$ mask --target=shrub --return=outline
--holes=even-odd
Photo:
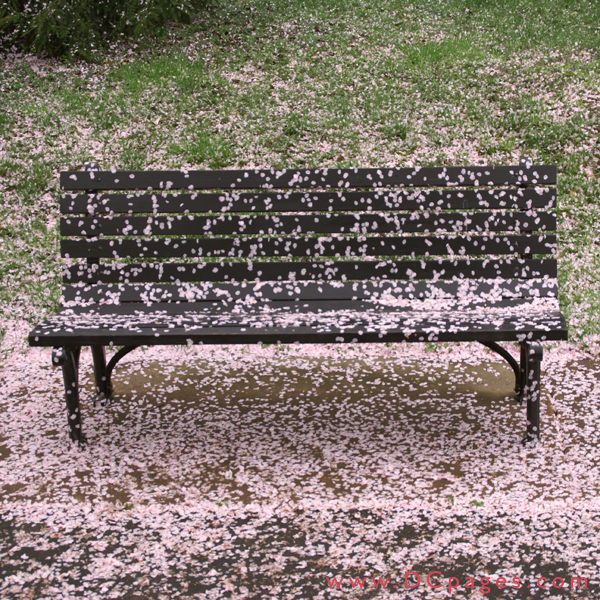
[[[132,39],[144,35],[157,35],[168,21],[189,23],[196,10],[204,4],[203,0],[0,0],[0,28],[4,44],[15,45],[24,50],[34,52],[40,55],[93,58],[111,43],[124,38]]]

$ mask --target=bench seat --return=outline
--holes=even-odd
[[[498,303],[492,307],[416,310],[409,306],[397,307],[349,300],[313,301],[282,301],[248,306],[221,303],[155,304],[149,306],[105,305],[62,310],[59,314],[38,326],[30,335],[31,346],[95,345],[110,346],[139,345],[232,344],[275,343],[404,342],[524,341],[567,340],[567,329],[564,317],[557,309],[552,311],[527,303],[512,301]]]

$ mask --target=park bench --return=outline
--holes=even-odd
[[[138,346],[176,344],[479,342],[501,355],[513,368],[518,401],[526,401],[527,440],[539,439],[541,341],[567,339],[566,321],[558,309],[557,290],[555,191],[556,167],[534,165],[526,158],[517,166],[436,167],[194,171],[100,171],[92,162],[82,171],[61,173],[61,252],[64,257],[62,307],[58,314],[35,328],[28,337],[31,346],[52,346],[52,364],[62,367],[70,438],[84,443],[78,385],[80,347],[91,346],[96,388],[95,401],[107,403],[113,394],[112,371],[119,360]],[[519,342],[519,362],[497,342]],[[107,363],[105,348],[117,350]]]

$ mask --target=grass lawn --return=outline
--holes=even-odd
[[[0,304],[3,315],[1,335],[14,318],[34,323],[57,309],[60,292],[58,236],[58,172],[79,168],[92,157],[104,168],[190,168],[453,165],[470,164],[515,164],[523,154],[540,163],[559,165],[559,273],[562,309],[569,320],[572,339],[588,344],[600,337],[600,3],[583,0],[428,0],[410,2],[406,0],[228,1],[215,0],[192,25],[171,29],[165,38],[112,49],[98,64],[60,62],[6,54],[0,64]]]

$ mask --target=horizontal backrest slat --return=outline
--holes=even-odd
[[[496,189],[388,190],[345,192],[328,192],[316,191],[303,193],[297,192],[278,193],[272,192],[252,193],[226,192],[222,193],[172,194],[163,193],[134,195],[130,194],[66,194],[61,197],[60,208],[62,214],[78,214],[93,215],[112,214],[161,213],[174,214],[181,213],[274,212],[353,211],[485,209],[553,209],[556,204],[556,190],[552,188],[535,188],[501,189]]]
[[[391,280],[428,280],[433,279],[446,280],[454,278],[501,278],[505,279],[556,278],[557,274],[556,261],[552,259],[468,260],[345,261],[259,262],[191,263],[115,264],[111,265],[83,263],[65,266],[63,280],[64,284],[89,283],[170,283],[244,281],[276,281],[281,280],[308,281],[386,279]]]
[[[186,235],[257,235],[353,233],[401,233],[513,231],[552,231],[556,229],[556,217],[553,213],[528,211],[527,213],[492,213],[488,212],[472,213],[363,213],[345,214],[333,213],[302,215],[225,215],[203,216],[193,215],[159,216],[62,217],[61,222],[61,235],[66,236],[143,236]]]
[[[247,302],[270,300],[321,300],[348,299],[355,300],[376,299],[385,296],[399,299],[450,298],[460,296],[466,299],[471,295],[474,302],[495,301],[507,298],[557,297],[557,280],[465,280],[461,281],[428,281],[406,282],[374,281],[340,283],[318,282],[299,282],[277,283],[268,282],[236,284],[164,285],[149,284],[141,285],[98,285],[86,287],[68,286],[63,287],[63,302],[77,305],[90,303],[117,304],[129,302],[153,303],[160,302],[196,302],[200,301]]]
[[[324,169],[262,170],[257,169],[214,171],[95,171],[61,172],[60,183],[63,190],[160,190],[179,189],[183,190],[204,189],[294,189],[333,188],[374,188],[394,186],[412,187],[417,186],[442,187],[451,186],[554,185],[556,181],[556,166],[518,166],[379,168]]]
[[[103,239],[95,240],[65,239],[61,241],[62,256],[66,258],[154,258],[161,257],[182,258],[309,257],[321,256],[340,257],[392,256],[494,255],[513,254],[554,254],[556,247],[556,235],[471,235],[467,236],[443,236],[383,237],[365,236],[343,237],[336,236],[322,237],[254,237],[223,238]]]

